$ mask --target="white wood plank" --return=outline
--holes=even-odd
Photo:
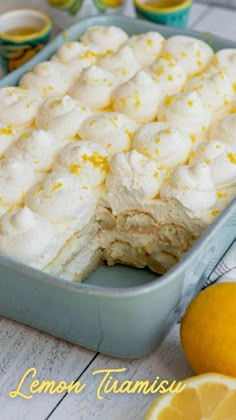
[[[70,394],[64,399],[56,410],[49,418],[51,420],[75,419],[84,420],[96,419],[97,420],[119,420],[123,419],[132,420],[143,420],[145,414],[156,395],[130,394],[109,394],[105,395],[103,400],[99,400],[96,396],[96,391],[99,383],[102,377],[101,374],[92,375],[93,372],[100,369],[107,369],[126,368],[126,372],[122,373],[113,374],[113,379],[128,380],[148,380],[152,383],[157,375],[162,379],[173,380],[181,380],[193,374],[182,352],[179,342],[179,328],[176,326],[162,344],[158,350],[149,356],[138,360],[122,360],[100,355],[86,371],[80,380],[87,384],[87,387],[81,395]]]
[[[236,24],[235,26],[236,18],[236,10],[225,9],[217,7],[211,9],[211,13],[204,18],[196,25],[195,29],[202,31],[207,31],[225,38],[229,39],[236,40]]]
[[[38,373],[37,377],[41,380],[60,380],[73,381],[78,378],[81,373],[94,357],[96,353],[81,348],[33,329],[1,317],[0,320],[0,418],[4,420],[44,420],[62,397],[64,395],[36,395],[30,400],[23,399],[19,397],[12,399],[8,397],[8,393],[15,389],[22,375],[31,367],[35,367]],[[23,389],[25,393],[28,393],[28,386],[32,379],[28,378]]]
[[[189,20],[188,25],[189,28],[194,28],[195,24],[201,16],[203,16],[211,9],[207,6],[199,3],[194,2],[192,5],[190,12]]]

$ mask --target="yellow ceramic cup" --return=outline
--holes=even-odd
[[[1,14],[0,17],[0,62],[2,69],[2,76],[14,70],[26,62],[42,48],[49,39],[52,29],[52,23],[48,15],[38,10],[28,9],[17,9]]]

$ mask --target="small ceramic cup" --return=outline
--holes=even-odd
[[[187,26],[188,18],[192,0],[133,0],[136,11],[138,16],[142,17],[154,22],[169,26],[179,27],[183,27]]]
[[[1,14],[0,17],[0,63],[2,68],[1,70],[2,76],[16,69],[34,56],[38,52],[39,52],[48,40],[52,30],[52,23],[48,15],[40,11],[31,9],[17,9]]]

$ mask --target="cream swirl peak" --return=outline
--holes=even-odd
[[[167,168],[173,168],[177,165],[182,164],[186,162],[192,149],[192,143],[189,135],[167,123],[161,123],[156,122],[147,124],[137,130],[134,136],[133,144],[133,148],[144,155],[151,159],[153,159],[160,165]]]
[[[77,142],[73,142],[63,148],[58,155],[53,166],[53,171],[58,171],[67,172],[78,176],[82,180],[87,183],[91,187],[96,187],[104,182],[109,165],[108,162],[108,154],[104,148],[98,144],[92,142],[86,141],[79,141]]]
[[[29,264],[36,261],[49,250],[51,245],[55,242],[55,236],[51,224],[39,215],[32,212],[28,207],[23,207],[22,209],[3,215],[0,220],[0,253]]]
[[[161,91],[160,87],[152,78],[149,74],[142,70],[137,73],[128,81],[114,90],[113,95],[113,106],[116,112],[122,112],[132,118],[138,123],[147,123],[153,121],[156,117],[158,107],[161,101]]]
[[[191,163],[204,162],[208,165],[211,171],[212,178],[215,184],[217,189],[225,188],[233,186],[236,186],[236,148],[234,149],[225,143],[218,141],[212,141],[200,144],[196,150],[193,157],[191,159]]]
[[[50,98],[44,101],[39,110],[36,119],[36,126],[45,130],[52,130],[60,136],[64,137],[68,139],[74,138],[78,133],[78,131],[83,121],[91,114],[91,110],[86,106],[81,103],[75,99],[71,98],[70,96],[66,95],[67,96]]]
[[[151,67],[149,71],[151,76],[159,84],[162,91],[163,95],[170,94],[174,94],[180,92],[184,85],[187,79],[187,73],[175,59],[167,60],[165,58],[161,58],[154,63]]]
[[[159,56],[161,52],[162,48],[164,44],[164,37],[160,33],[156,32],[149,32],[142,34],[138,35],[134,35],[129,38],[125,44],[130,47],[133,51],[137,59],[142,66],[149,66],[155,62]]]
[[[80,79],[70,88],[69,94],[74,98],[80,101],[88,106],[93,110],[102,110],[105,108],[110,106],[112,101],[112,93],[115,87],[116,87],[116,83],[114,75],[106,70],[101,68],[97,66],[92,66],[82,71]]]
[[[162,186],[160,194],[162,199],[175,199],[181,203],[185,208],[194,213],[195,213],[209,209],[217,202],[216,190],[211,175],[210,168],[204,163],[199,163],[191,166],[185,165],[177,167],[172,173],[169,181],[168,181]]]
[[[59,62],[69,67],[71,74],[74,79],[78,79],[82,70],[85,68],[87,68],[96,63],[97,58],[98,54],[93,50],[81,43],[76,41],[74,42],[69,42],[64,44],[58,49],[56,54],[50,59],[55,62]]]
[[[140,198],[151,199],[156,197],[160,190],[161,186],[168,175],[168,171],[164,167],[159,167],[157,163],[134,150],[127,153],[118,153],[114,155],[110,162],[110,170],[106,178],[106,185],[109,191],[119,191],[119,187],[123,186],[130,190],[139,194]]]
[[[35,129],[33,130],[29,130],[23,133],[19,138],[12,146],[8,148],[5,155],[19,160],[23,162],[30,162],[36,172],[46,172],[50,170],[52,166],[54,160],[58,152],[66,143],[53,132],[46,131],[39,129]]]
[[[5,158],[0,161],[0,204],[6,206],[19,205],[24,203],[25,195],[27,191],[36,181],[36,176],[33,170],[33,166],[27,161],[23,162],[16,158]]]
[[[95,142],[99,144],[105,148],[110,156],[113,156],[116,152],[129,151],[132,146],[132,141],[133,135],[137,127],[136,122],[125,115],[121,113],[115,112],[104,112],[102,113],[98,113],[91,116],[83,122],[79,130],[80,137],[84,140],[90,140]]]
[[[66,65],[58,62],[46,61],[35,66],[31,72],[27,73],[21,78],[20,82],[20,86],[25,86],[35,92],[39,95],[44,98],[67,94],[66,93],[72,84],[71,75]]]
[[[218,72],[213,75],[209,77],[204,76],[204,75],[193,78],[188,81],[185,87],[185,91],[188,92],[196,91],[203,103],[210,108],[214,110],[226,105],[234,99],[235,93],[232,82],[229,77],[224,72]]]
[[[41,98],[33,91],[25,87],[5,87],[0,89],[0,122],[4,124],[8,124],[12,125],[16,128],[23,129],[28,127],[33,123],[37,113],[39,107],[41,102]]]
[[[195,140],[194,136],[200,134],[205,133],[209,126],[211,122],[212,117],[212,113],[210,109],[206,106],[203,103],[196,92],[191,92],[189,93],[182,93],[171,96],[166,97],[163,104],[159,109],[158,115],[158,119],[165,121],[178,127],[185,131],[191,135],[193,141]]]
[[[121,29],[117,27],[113,26],[105,27],[107,26],[94,26],[87,29],[81,38],[82,42],[92,48],[99,53],[102,54],[109,50],[112,51],[117,51],[121,46],[121,45],[125,43],[129,36]]]
[[[190,77],[191,76],[203,70],[208,65],[209,65],[213,57],[213,51],[211,47],[205,42],[199,39],[187,36],[178,35],[170,37],[165,43],[162,52],[165,58],[170,60],[175,57]]]
[[[98,66],[99,66],[113,73],[119,83],[123,83],[128,80],[139,70],[140,70],[141,66],[138,60],[137,60],[133,51],[129,46],[123,46],[116,52],[109,51],[99,57],[97,62]]]
[[[96,201],[91,189],[85,181],[72,174],[64,172],[53,172],[45,177],[42,181],[35,185],[27,192],[25,200],[25,205],[35,212],[46,218],[52,222],[63,222],[73,220],[79,220],[88,222],[88,213],[91,217],[94,213]]]

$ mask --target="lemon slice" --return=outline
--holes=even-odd
[[[173,394],[169,393],[155,399],[144,420],[236,420],[236,379],[218,374],[205,374],[203,375],[196,376],[184,381],[186,387],[179,393]]]

